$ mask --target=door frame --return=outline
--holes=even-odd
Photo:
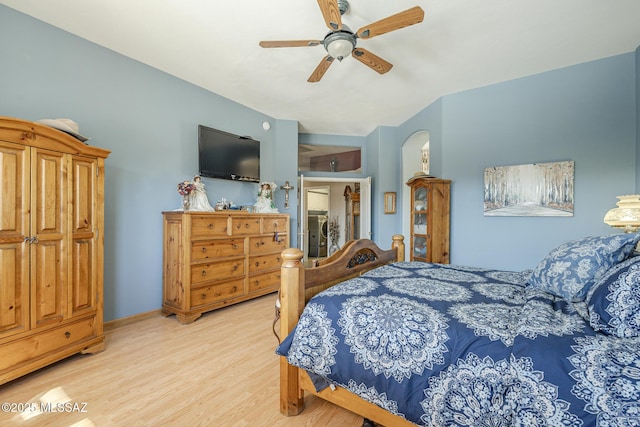
[[[360,238],[366,238],[371,239],[371,207],[372,203],[371,194],[371,177],[359,178],[307,177],[301,174],[298,178],[298,206],[299,210],[298,215],[298,224],[297,228],[298,234],[298,248],[304,252],[304,260],[306,260],[308,255],[306,250],[308,238],[308,225],[307,216],[308,214],[305,183],[313,182],[314,183],[328,183],[326,184],[340,183],[351,184],[356,183],[360,183],[360,208],[361,234]]]

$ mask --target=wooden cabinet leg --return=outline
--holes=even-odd
[[[188,315],[180,314],[176,314],[176,317],[181,324],[188,324],[192,323],[200,317],[201,317],[202,313],[193,313]]]

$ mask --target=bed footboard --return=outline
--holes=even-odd
[[[360,275],[365,272],[382,265],[398,261],[404,261],[404,239],[402,235],[394,235],[391,250],[382,250],[373,241],[366,239],[358,240],[345,244],[344,248],[332,256],[329,261],[316,267],[308,268],[303,267],[303,252],[296,248],[285,249],[282,254],[283,261],[281,269],[280,307],[280,338],[283,339],[288,336],[297,323],[307,301],[314,295],[335,284]],[[299,369],[288,364],[286,358],[280,356],[280,412],[287,416],[298,415],[304,407],[304,390],[300,382]],[[352,410],[351,405],[339,405]]]

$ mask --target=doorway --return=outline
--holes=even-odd
[[[371,238],[371,178],[344,178],[306,177],[302,175],[299,178],[299,186],[298,243],[299,247],[304,253],[304,259],[322,257],[330,255],[328,249],[331,245],[329,227],[331,223],[336,224],[339,234],[336,244],[339,248],[344,244],[347,224],[345,189],[348,185],[352,189],[359,187],[360,197],[359,238]],[[320,246],[323,238],[322,231],[326,225],[326,255],[324,246]],[[326,214],[324,206],[320,201],[326,196]],[[315,234],[316,229],[321,234]]]
[[[328,245],[327,246],[328,236],[328,215],[330,211],[330,197],[331,187],[323,185],[321,186],[310,186],[305,189],[307,204],[307,213],[308,235],[306,251],[309,258],[322,258],[327,257]]]

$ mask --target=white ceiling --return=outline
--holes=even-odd
[[[316,0],[0,0],[5,5],[278,119],[298,120],[301,132],[346,135],[366,135],[380,125],[398,126],[443,95],[633,51],[640,45],[640,0],[350,0],[351,10],[341,18],[352,30],[417,5],[425,10],[425,18],[422,23],[369,39],[359,39],[357,44],[395,65],[389,73],[380,75],[350,57],[340,63],[335,61],[319,83],[308,83],[307,79],[326,53],[322,46],[310,47],[265,49],[258,46],[260,40],[322,39],[328,31]]]

